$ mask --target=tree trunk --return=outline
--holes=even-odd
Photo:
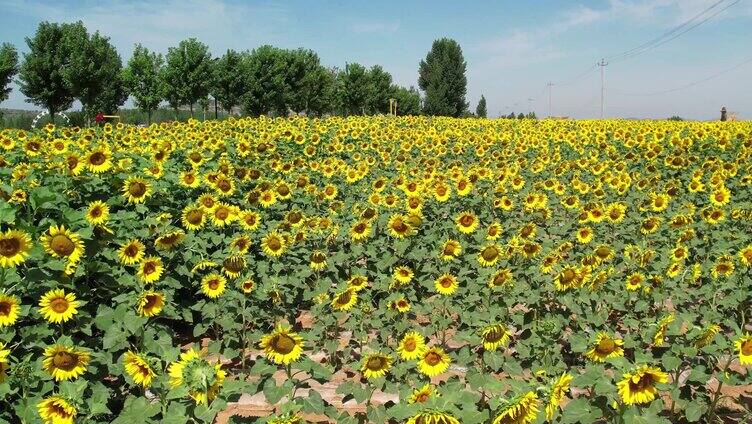
[[[54,126],[55,120],[55,110],[54,108],[50,108],[49,110],[49,114],[51,122]]]
[[[193,103],[190,103],[189,107],[190,111],[191,118],[195,117],[194,116],[194,110]]]
[[[151,126],[152,114],[153,113],[151,109],[150,108],[147,112],[147,126]]]

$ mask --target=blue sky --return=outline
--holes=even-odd
[[[473,110],[481,94],[487,98],[489,115],[534,109],[540,117],[548,114],[547,82],[553,82],[552,105],[553,115],[585,118],[600,115],[600,75],[596,68],[571,84],[557,85],[581,75],[600,58],[612,56],[660,36],[720,0],[703,0],[461,1],[305,1],[167,0],[162,2],[132,1],[38,1],[0,0],[0,42],[9,41],[25,52],[24,38],[33,34],[39,21],[83,21],[91,31],[97,30],[110,37],[126,62],[136,41],[162,53],[186,37],[195,37],[208,44],[213,54],[220,54],[227,49],[246,50],[266,43],[284,47],[305,47],[317,51],[325,65],[342,67],[346,61],[383,65],[400,85],[416,85],[418,61],[425,56],[435,38],[452,37],[461,44],[468,66],[468,99]],[[676,39],[627,61],[615,62],[605,67],[607,117],[664,118],[675,114],[692,119],[715,119],[722,105],[746,119],[752,119],[752,62],[696,86],[657,95],[643,95],[679,88],[752,59],[752,0],[741,0],[726,11]],[[16,89],[1,107],[33,108]],[[713,12],[735,1],[725,0]]]

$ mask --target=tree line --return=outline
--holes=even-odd
[[[97,32],[89,33],[81,21],[74,23],[40,23],[34,36],[25,38],[28,49],[20,62],[15,47],[7,43],[0,45],[0,103],[9,97],[11,82],[16,75],[20,90],[30,102],[48,111],[53,121],[56,114],[71,108],[75,99],[81,103],[82,112],[89,120],[99,113],[114,114],[131,96],[136,107],[146,113],[150,123],[154,111],[165,103],[176,112],[186,107],[193,117],[194,111],[211,109],[213,102],[228,113],[241,112],[249,116],[303,114],[309,116],[336,115],[368,115],[389,113],[390,99],[397,99],[398,115],[419,115],[470,116],[466,100],[466,64],[458,42],[446,38],[435,41],[425,59],[419,63],[419,89],[402,87],[394,83],[391,74],[377,64],[369,68],[357,63],[347,63],[342,69],[323,66],[316,52],[305,49],[284,49],[266,45],[244,52],[229,50],[219,57],[212,57],[207,45],[193,38],[184,40],[162,55],[137,43],[130,59],[125,64],[108,37]],[[486,117],[486,99],[482,97],[476,108],[476,116]]]

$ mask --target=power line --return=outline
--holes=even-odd
[[[638,50],[645,48],[655,43],[660,41],[666,37],[670,36],[688,25],[693,21],[708,12],[722,3],[727,0],[719,0],[695,16],[670,30],[648,41],[633,48],[617,54],[605,57],[609,59],[615,59],[621,56],[632,54]]]
[[[653,92],[645,93],[629,93],[617,92],[617,94],[628,96],[651,96],[670,93],[686,89],[714,79],[722,75],[740,68],[749,63],[752,63],[752,56],[746,60],[732,67],[723,70],[702,79],[681,86],[666,90],[662,90]]]
[[[614,59],[612,59],[612,62],[619,62],[633,58],[637,56],[669,42],[707,22],[716,16],[733,6],[739,3],[742,0],[736,0],[726,6],[696,23],[683,29],[679,32],[657,42],[651,44],[641,49]],[[697,16],[703,15],[701,14]]]

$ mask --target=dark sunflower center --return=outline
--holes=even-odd
[[[281,247],[281,243],[279,239],[275,237],[274,237],[269,240],[267,244],[270,249],[274,251],[279,250]]]
[[[67,162],[69,170],[73,170],[74,169],[78,166],[79,160],[75,156],[71,156],[67,158]]]
[[[722,202],[725,200],[725,196],[723,193],[719,192],[715,194],[715,200],[718,202]]]
[[[67,352],[57,352],[53,357],[53,365],[57,368],[62,369],[66,371],[70,371],[77,366],[79,361],[79,357],[75,353]]]
[[[229,211],[227,208],[221,207],[220,209],[219,207],[215,213],[215,217],[221,220],[226,220],[229,216]]]
[[[418,403],[423,403],[427,401],[429,399],[430,395],[427,393],[421,393],[415,398],[415,402]]]
[[[523,250],[526,254],[531,255],[537,252],[538,250],[538,246],[534,244],[526,244],[523,246]]]
[[[741,351],[743,355],[747,356],[748,355],[752,355],[752,340],[748,340],[744,342],[743,342],[741,347]]]
[[[195,225],[200,224],[203,218],[203,213],[201,210],[195,209],[193,210],[192,210],[186,214],[186,219],[190,224]]]
[[[320,253],[316,253],[312,255],[311,261],[314,263],[319,264],[325,262],[326,258],[326,257],[324,254]]]
[[[463,215],[460,220],[460,224],[465,227],[469,227],[470,226],[474,223],[474,219],[472,216],[468,215]]]
[[[616,346],[614,341],[611,338],[605,337],[600,340],[595,349],[598,353],[602,355],[606,355],[610,354],[614,351]]]
[[[55,298],[50,304],[50,308],[57,313],[61,313],[65,312],[68,308],[69,306],[69,302],[64,298]]]
[[[343,305],[347,304],[351,300],[352,296],[349,290],[348,290],[340,294],[337,298],[337,303],[341,305]]]
[[[504,334],[504,332],[499,328],[495,327],[489,330],[484,337],[484,340],[489,343],[494,343],[499,341],[503,338]]]
[[[296,344],[293,338],[285,334],[277,334],[271,339],[270,344],[271,347],[275,352],[283,354],[288,354],[293,351]]]
[[[441,362],[441,357],[438,353],[432,352],[428,352],[424,358],[425,362],[427,363],[431,366],[435,366]]]
[[[408,227],[407,226],[401,219],[397,219],[394,223],[392,227],[393,229],[399,233],[406,232]]]
[[[354,231],[357,233],[362,233],[365,231],[366,225],[363,223],[359,223],[354,227]]]
[[[238,257],[226,258],[223,263],[223,267],[228,271],[236,273],[240,272],[244,269],[245,265],[242,259]]]
[[[11,310],[12,306],[10,302],[4,301],[0,303],[0,316],[4,316],[6,317],[10,315]]]
[[[202,199],[201,202],[204,207],[211,208],[213,207],[215,203],[213,198],[208,197],[206,197]]]
[[[143,269],[143,273],[147,275],[154,273],[156,270],[156,265],[155,263],[150,261],[145,264]]]
[[[130,257],[135,257],[139,252],[139,248],[135,245],[129,245],[125,250],[124,252],[125,256]]]
[[[68,418],[73,416],[67,412],[62,406],[55,403],[53,404],[48,406],[47,408],[49,413],[54,416],[62,418]]]
[[[192,184],[195,180],[195,176],[192,174],[188,174],[184,176],[184,181],[189,184]]]
[[[386,358],[378,356],[370,357],[366,363],[366,368],[372,371],[379,371],[385,368],[387,364]]]
[[[71,239],[67,236],[62,234],[57,235],[53,236],[50,242],[50,246],[53,251],[60,256],[68,256],[73,253],[75,249],[75,245]]]
[[[202,158],[200,154],[196,152],[194,152],[190,154],[189,157],[192,162],[200,162]]]
[[[287,196],[290,192],[289,188],[286,186],[279,186],[277,189],[278,194],[279,194],[282,196]],[[327,193],[330,194],[332,193]]]
[[[256,222],[256,216],[254,215],[248,215],[245,219],[245,223],[250,226],[253,226]]]
[[[604,246],[602,246],[597,249],[596,250],[596,255],[600,258],[604,258],[608,257],[610,253],[610,249]]]
[[[147,189],[145,184],[141,182],[136,181],[131,183],[128,188],[128,191],[131,196],[137,198],[141,197],[145,195]]]
[[[497,286],[503,285],[507,280],[508,279],[507,274],[503,273],[498,274],[494,276],[493,284]]]
[[[417,346],[417,342],[414,338],[410,338],[404,342],[404,350],[411,352],[415,350]]]
[[[447,277],[443,278],[442,278],[440,282],[440,285],[445,288],[450,288],[453,284],[453,282],[451,278]]]
[[[483,250],[481,254],[484,260],[488,261],[492,261],[496,259],[498,256],[498,250],[494,247],[488,247]]]
[[[225,192],[230,190],[231,188],[231,184],[228,180],[222,179],[217,183],[217,186],[221,191]]]
[[[212,290],[217,290],[220,284],[220,281],[217,279],[213,279],[209,281],[207,285]]]
[[[103,212],[101,208],[102,207],[95,207],[91,210],[90,214],[93,218],[97,218],[101,217]]]
[[[652,387],[653,383],[652,375],[648,374],[643,374],[636,383],[630,379],[629,385],[631,391],[635,392],[642,391],[648,388]]]
[[[375,211],[374,209],[370,208],[368,208],[363,212],[362,217],[365,219],[370,219],[374,217],[376,212]]]
[[[89,160],[92,165],[96,165],[97,166],[103,164],[106,160],[106,155],[101,152],[95,152],[90,156]]]
[[[149,295],[145,296],[146,303],[144,305],[144,309],[148,310],[153,308],[158,305],[159,301],[159,296],[151,294],[152,295]]]
[[[15,255],[21,251],[21,241],[17,238],[13,237],[13,238],[4,239],[0,239],[0,255],[7,257],[11,257]]]
[[[561,277],[562,282],[566,284],[569,283],[575,279],[576,275],[574,271],[570,269],[566,269],[562,274],[562,279]]]

